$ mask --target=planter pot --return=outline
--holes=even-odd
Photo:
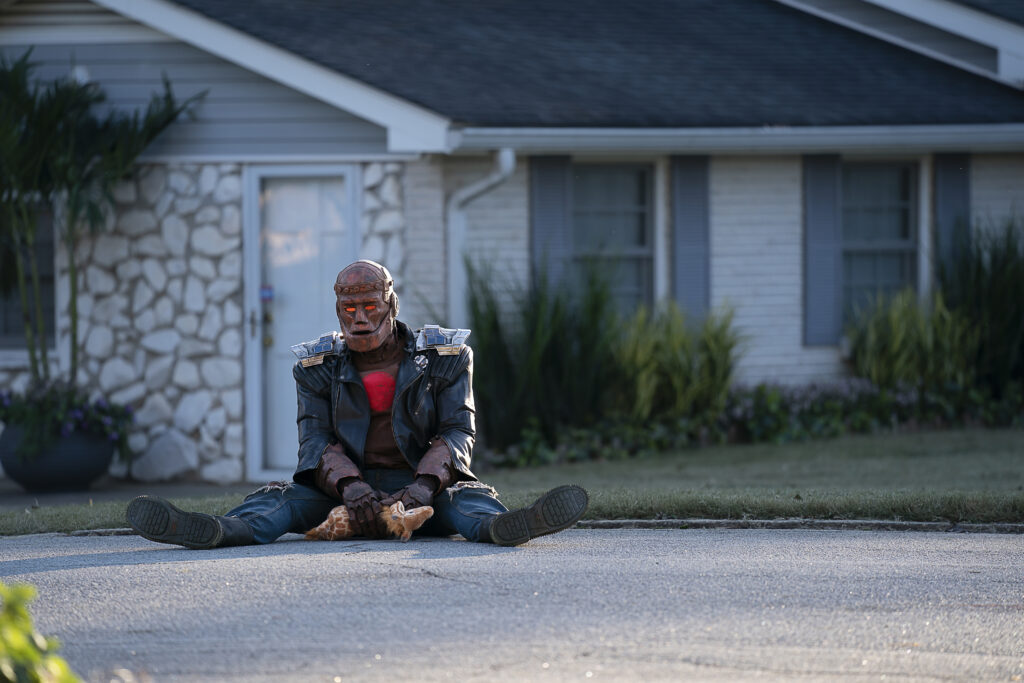
[[[107,472],[114,453],[115,444],[101,436],[76,432],[67,437],[57,436],[34,458],[24,459],[16,453],[24,431],[20,426],[8,424],[0,435],[0,462],[6,475],[28,491],[35,492],[78,491],[88,489],[92,482]]]

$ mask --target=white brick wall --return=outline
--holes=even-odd
[[[982,228],[1001,227],[1008,217],[1015,216],[1020,222],[1024,222],[1024,154],[987,154],[989,155],[972,155],[970,176],[971,192],[971,207],[973,224]]]
[[[473,200],[466,207],[466,251],[475,263],[490,265],[499,283],[512,283],[518,287],[528,281],[530,271],[528,171],[525,157],[519,157],[512,175],[501,184]],[[493,170],[493,162],[490,157],[448,158],[444,165],[444,184],[445,196],[490,174]],[[507,298],[502,304],[511,302]]]
[[[405,164],[404,193],[407,228],[406,239],[406,269],[403,289],[399,292],[401,308],[400,318],[415,329],[427,323],[441,323],[445,310],[445,292],[446,282],[443,168],[441,157],[432,156]]]
[[[731,304],[735,312],[735,326],[747,337],[736,380],[745,383],[768,382],[797,383],[834,379],[844,374],[837,348],[804,347],[802,342],[803,312],[802,186],[800,157],[717,157],[712,159],[710,170],[711,272],[711,297],[713,308]]]

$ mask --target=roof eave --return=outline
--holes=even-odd
[[[333,106],[384,127],[387,131],[389,152],[447,152],[450,120],[442,115],[305,59],[283,49],[166,0],[92,0],[96,3],[173,37]]]
[[[1024,123],[999,124],[912,125],[812,127],[686,128],[509,128],[467,127],[453,133],[449,141],[452,151],[475,151],[509,148],[521,153],[588,153],[656,152],[666,154],[754,154],[846,152],[869,153],[988,152],[1024,152]]]

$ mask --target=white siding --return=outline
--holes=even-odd
[[[144,26],[124,16],[90,2],[82,0],[21,0],[14,3],[0,1],[0,44],[48,44],[70,41],[77,43],[118,42],[150,42],[170,40],[167,35]]]
[[[844,374],[837,348],[809,348],[802,345],[803,313],[802,179],[800,157],[770,158],[715,157],[710,165],[711,276],[711,299],[713,307],[732,306],[736,327],[746,338],[737,380],[743,383],[769,382],[798,383],[834,379]]]
[[[970,176],[972,223],[982,229],[1002,226],[1008,218],[1015,217],[1020,225],[1024,225],[1024,155],[1020,154],[972,155]]]
[[[407,229],[406,234],[406,266],[403,274],[404,286],[399,293],[401,304],[400,319],[415,328],[428,323],[441,323],[446,310],[445,292],[446,288],[444,198],[442,159],[433,156],[405,164],[404,192]]]
[[[175,96],[182,100],[205,91],[207,95],[193,108],[194,116],[180,118],[146,150],[146,157],[180,157],[233,161],[386,154],[387,146],[385,129],[183,43],[164,42],[156,43],[90,44],[41,44],[33,49],[31,60],[38,64],[33,76],[44,81],[68,75],[73,65],[86,71],[90,79],[100,84],[108,97],[108,107],[133,111],[144,107],[152,95],[161,91],[163,74],[170,80]],[[0,47],[0,51],[10,60],[21,56],[28,47],[10,45]]]
[[[499,185],[473,200],[466,207],[467,225],[465,251],[474,263],[491,267],[499,283],[509,283],[516,287],[528,282],[530,272],[528,171],[524,158],[519,158],[513,175]],[[490,174],[493,170],[493,161],[488,157],[446,159],[444,166],[444,184],[445,196]],[[501,304],[511,304],[511,298],[506,298]]]

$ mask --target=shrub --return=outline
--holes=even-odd
[[[967,319],[981,339],[973,355],[974,371],[980,386],[999,398],[1019,392],[1024,384],[1024,273],[1024,222],[1018,218],[1010,218],[998,226],[977,225],[972,244],[957,251],[952,262],[940,268],[939,275],[940,288],[951,309]]]
[[[657,420],[689,418],[708,423],[724,410],[737,359],[736,352],[740,339],[732,326],[732,311],[708,315],[698,328],[688,326],[683,314],[673,301],[652,315],[644,308],[626,325],[626,333],[618,354],[625,390],[621,397],[620,410],[633,421],[642,423],[653,419]]]
[[[8,586],[0,581],[0,680],[20,683],[42,681],[63,683],[79,680],[73,673],[63,658],[56,654],[60,644],[55,639],[43,637],[34,628],[26,605],[34,599],[36,592],[33,586],[26,584]]]
[[[555,442],[557,433],[564,428],[591,424],[605,413],[618,372],[614,351],[620,333],[607,284],[594,274],[576,293],[551,285],[543,277],[525,288],[512,286],[499,292],[492,271],[468,265],[470,304],[473,334],[470,340],[478,366],[488,370],[474,375],[475,398],[479,404],[482,436],[488,447],[503,449],[519,441],[524,427],[528,426],[549,445]],[[500,292],[515,302],[510,310],[502,310]]]
[[[728,408],[724,416],[725,427],[733,440],[743,442],[785,442],[822,437],[833,437],[849,432],[868,432],[897,425],[908,420],[914,414],[918,399],[917,392],[902,390],[882,390],[865,379],[852,379],[833,383],[792,386],[761,384],[754,387],[736,387],[730,392]]]
[[[522,441],[508,450],[499,465],[510,466],[638,457],[667,450],[677,450],[713,442],[753,443],[762,442],[784,443],[817,438],[830,438],[849,433],[871,433],[880,431],[971,424],[1024,427],[1024,391],[994,400],[976,391],[967,391],[958,396],[925,391],[905,385],[892,388],[879,388],[866,379],[853,378],[826,384],[789,386],[763,383],[753,386],[734,386],[729,391],[725,408],[720,414],[677,418],[664,417],[641,422],[628,419],[602,421],[590,427],[563,430],[551,444],[534,429],[524,429]]]
[[[946,307],[941,294],[936,294],[931,304],[922,303],[913,290],[905,290],[890,298],[880,297],[866,310],[859,315],[847,332],[850,343],[850,365],[854,375],[868,380],[882,389],[892,389],[902,386],[915,387],[922,391],[953,391],[966,390],[974,385],[975,373],[974,359],[978,352],[979,335],[967,317]]]

